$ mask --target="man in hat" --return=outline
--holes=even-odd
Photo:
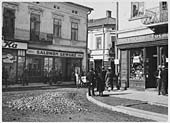
[[[88,93],[90,97],[91,95],[91,90],[92,92],[92,96],[95,96],[94,90],[95,84],[95,71],[94,73],[93,68],[91,68],[91,69],[87,74],[87,80],[89,81],[88,86]]]
[[[162,66],[162,71],[160,75],[161,76],[162,86],[161,91],[162,89],[162,94],[165,95],[169,92],[167,92],[168,88],[168,72],[165,68],[165,66]]]

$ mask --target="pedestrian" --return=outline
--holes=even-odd
[[[44,69],[44,76],[43,79],[44,77],[43,81],[45,85],[46,84],[48,80],[48,73],[47,69]]]
[[[155,71],[155,76],[157,83],[158,95],[160,95],[161,91],[161,84],[162,86],[161,82],[162,84],[161,79],[161,65],[159,65],[156,72]]]
[[[99,70],[97,74],[98,87],[99,95],[99,96],[103,96],[103,92],[105,88],[105,81],[104,77],[105,75],[105,71],[101,70],[103,71]],[[103,74],[104,74],[104,75],[103,76]]]
[[[89,72],[87,74],[87,80],[89,81],[88,86],[88,95],[90,96],[92,96],[90,95],[95,96],[94,90],[95,84],[95,71],[94,73],[93,68],[91,68]],[[92,95],[91,93],[92,91]]]
[[[76,85],[78,89],[80,86],[80,77],[78,71],[75,73],[76,81]]]
[[[22,82],[23,86],[28,85],[29,77],[29,72],[27,68],[28,67],[25,67],[23,73],[23,77]]]
[[[111,85],[113,81],[113,75],[111,71],[111,67],[109,67],[106,74],[105,79],[106,87],[109,92],[111,89]]]
[[[5,84],[5,88],[9,87],[8,86],[8,76],[9,78],[8,72],[5,67],[3,67],[2,74],[2,78]]]
[[[52,85],[54,78],[54,68],[52,68],[49,73],[49,85]]]
[[[57,69],[54,69],[53,76],[54,80],[53,80],[55,84],[57,84],[58,78],[58,73]]]
[[[162,91],[162,95],[166,95],[167,93],[167,89],[168,83],[167,85],[168,81],[168,72],[165,68],[165,66],[162,66],[162,71],[160,75],[161,77],[161,82],[162,80],[161,84],[162,83],[161,89]]]

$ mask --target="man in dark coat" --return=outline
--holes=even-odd
[[[158,94],[159,95],[160,95],[161,89],[161,82],[162,84],[161,79],[161,66],[159,64],[158,69],[155,73],[155,77],[157,82]]]
[[[28,67],[25,67],[23,73],[23,83],[22,81],[23,86],[26,85],[28,85],[29,77],[29,72],[27,68]]]
[[[99,95],[102,96],[103,96],[103,92],[105,88],[105,80],[106,70],[105,72],[104,68],[103,66],[102,71],[99,71],[97,75],[98,87]]]
[[[165,66],[162,66],[162,71],[160,75],[161,76],[162,86],[162,94],[165,95],[167,94],[167,88],[168,84],[167,86],[168,80],[168,72],[165,68]]]
[[[4,81],[6,89],[8,86],[8,76],[9,78],[8,72],[4,66],[2,72],[2,77]]]
[[[87,80],[89,81],[88,88],[88,92],[89,96],[91,96],[91,92],[92,90],[92,95],[95,96],[94,90],[95,84],[95,73],[92,68],[87,74]]]

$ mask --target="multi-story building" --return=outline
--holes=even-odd
[[[88,14],[94,9],[74,3],[68,2],[2,2],[3,22],[3,28],[2,33],[3,37],[2,56],[2,65],[8,72],[9,76],[8,80],[11,82],[16,83],[20,81],[23,71],[24,67],[27,67],[29,71],[29,82],[41,82],[44,74],[44,70],[50,71],[53,68],[60,73],[60,77],[62,76],[63,80],[72,80],[72,73],[75,72],[86,71],[87,55],[87,30]]]
[[[114,55],[115,49],[114,45],[115,47],[116,33],[115,29],[116,27],[116,22],[115,18],[112,18],[111,15],[111,11],[107,10],[109,11],[106,11],[106,16],[105,18],[93,19],[89,20],[88,27],[88,48],[90,52],[90,57],[89,61],[90,63],[90,67],[92,67],[96,69],[100,68],[101,70],[102,66],[105,66],[106,68],[111,65],[111,60],[109,54],[111,47]],[[113,45],[113,49],[112,47]]]
[[[119,60],[120,58],[120,68],[119,66],[120,78],[122,87],[126,87],[143,89],[150,88],[156,88],[157,84],[153,73],[157,70],[157,65],[163,65],[168,66],[167,62],[168,54],[168,3],[165,1],[156,1],[134,2],[130,2],[128,1],[123,3],[119,2],[119,29],[117,46],[119,50],[118,55]]]

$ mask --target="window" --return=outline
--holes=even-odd
[[[61,20],[57,19],[54,19],[54,23],[53,27],[54,27],[53,33],[55,37],[61,37]]]
[[[101,46],[102,41],[101,43],[101,37],[96,37],[96,49],[102,49],[102,44]]]
[[[140,17],[144,15],[144,2],[132,2],[131,5],[131,18]]]
[[[161,2],[162,4],[162,10],[167,10],[167,2],[163,1],[165,2]]]
[[[14,34],[15,20],[15,11],[11,9],[5,8],[4,7],[3,20],[3,33],[2,31],[4,38],[14,38]]]
[[[143,50],[141,49],[134,49],[130,50],[130,79],[133,80],[143,80],[144,78],[144,69],[143,54]]]
[[[72,22],[71,25],[71,40],[78,40],[78,23]]]
[[[40,28],[40,15],[32,13],[31,12],[30,23],[30,39],[35,41],[38,40],[39,40]]]

